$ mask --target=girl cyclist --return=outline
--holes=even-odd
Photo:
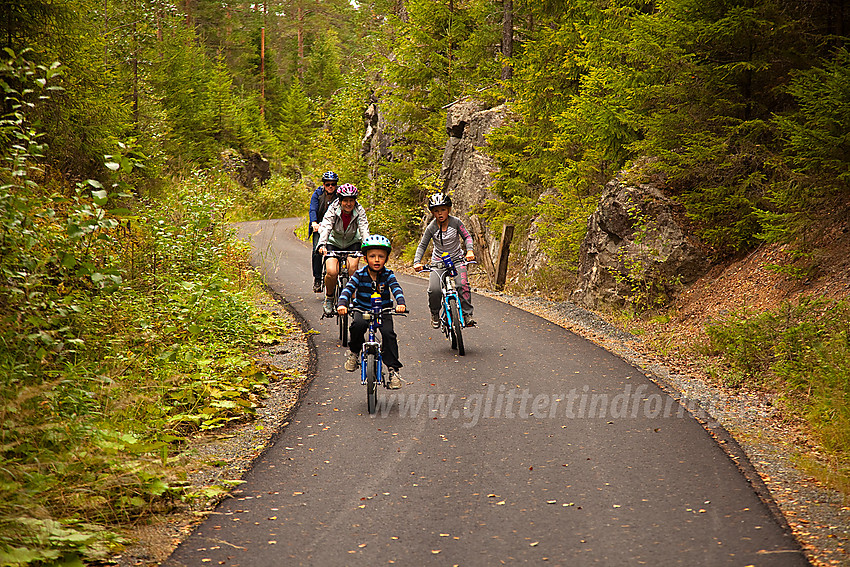
[[[466,266],[464,261],[469,262],[474,261],[473,239],[459,218],[450,215],[452,203],[451,198],[442,192],[428,197],[428,207],[435,219],[427,226],[416,251],[413,263],[414,270],[418,272],[425,268],[421,262],[429,243],[433,242],[432,264],[442,265],[441,255],[447,252],[454,262],[458,272],[456,282],[460,297],[464,321],[468,327],[476,324],[472,318],[473,310]],[[428,295],[432,326],[434,328],[440,328],[440,309],[442,300],[441,281],[445,268],[439,267],[432,270],[429,277]]]

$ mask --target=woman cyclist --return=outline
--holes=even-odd
[[[337,190],[338,199],[330,205],[319,226],[319,237],[317,250],[324,256],[329,251],[360,251],[361,244],[369,235],[368,221],[365,210],[357,201],[358,188],[352,184],[343,184]],[[334,313],[333,297],[336,288],[337,276],[339,272],[339,264],[337,258],[326,258],[325,264],[326,272],[324,283],[326,292],[323,308],[325,315],[330,316]],[[357,257],[348,257],[348,273],[352,274],[357,270],[359,262]]]

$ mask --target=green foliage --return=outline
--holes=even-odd
[[[0,546],[31,550],[35,559],[54,556],[51,550],[76,551],[92,560],[117,544],[107,527],[168,507],[171,499],[184,496],[184,487],[170,467],[170,455],[185,434],[197,429],[210,429],[251,417],[273,376],[248,354],[259,343],[271,343],[287,331],[265,312],[252,306],[257,286],[247,274],[247,246],[236,244],[225,224],[230,202],[226,197],[203,192],[203,180],[194,180],[170,208],[139,209],[132,224],[68,222],[88,229],[78,240],[55,241],[49,223],[36,227],[31,237],[39,244],[49,239],[58,257],[79,257],[80,249],[101,249],[93,257],[121,275],[101,286],[94,276],[81,279],[71,264],[57,283],[4,306],[4,333],[23,331],[7,309],[25,310],[31,343],[5,339],[0,353],[3,381],[0,442],[5,464],[0,476],[0,515]],[[41,538],[44,518],[81,538],[73,545],[53,535]],[[77,210],[91,221],[96,203],[78,196]],[[84,248],[78,243],[93,234],[110,235],[96,247],[96,237]]]
[[[308,164],[315,148],[311,141],[316,132],[312,126],[313,120],[313,108],[303,89],[301,83],[296,79],[290,85],[284,95],[280,110],[280,122],[276,125],[286,156],[285,160],[291,173],[295,175],[301,175]]]
[[[50,191],[40,183],[45,147],[32,123],[59,76],[59,66],[40,66],[12,53],[0,70],[9,110],[0,120],[0,135],[5,141],[0,169],[0,369],[0,553],[4,564],[79,564],[107,559],[123,543],[115,532],[118,525],[170,507],[174,499],[188,496],[172,456],[186,433],[250,418],[275,374],[258,366],[250,352],[260,344],[269,344],[288,331],[253,303],[260,285],[247,272],[247,245],[234,242],[227,215],[234,202],[201,174],[189,180],[167,200],[143,206],[130,197],[127,181],[144,157],[125,145],[103,158],[109,185],[93,180]]]
[[[805,175],[812,175],[836,182],[836,187],[846,188],[850,182],[850,141],[845,133],[850,129],[850,52],[845,48],[840,48],[833,57],[822,66],[796,73],[788,91],[799,104],[799,111],[788,116],[781,116],[776,119],[789,150],[795,172]]]
[[[775,311],[757,314],[745,312],[734,314],[725,321],[709,326],[707,330],[713,352],[722,355],[738,376],[740,384],[767,388],[782,393],[791,409],[809,421],[827,450],[837,455],[846,470],[850,453],[850,321],[850,304],[844,301],[833,303],[822,299],[804,298],[796,304],[787,302]]]
[[[270,180],[249,192],[237,191],[233,193],[236,199],[235,207],[230,211],[230,217],[237,220],[276,219],[307,215],[311,189],[303,182],[294,182],[284,176],[277,174],[272,176]]]
[[[341,47],[338,33],[332,29],[324,31],[322,36],[316,43],[310,55],[305,73],[305,91],[311,96],[320,98],[328,101],[343,85],[343,76],[340,68],[341,58]]]
[[[757,211],[763,228],[760,238],[772,242],[794,242],[805,248],[805,238],[813,232],[811,228],[824,224],[821,220],[837,212],[834,203],[840,203],[850,184],[850,147],[846,134],[850,126],[850,70],[850,53],[842,47],[821,66],[795,72],[787,89],[800,106],[796,109],[776,116],[774,122],[781,137],[783,153],[777,158],[783,175],[777,177],[770,186],[767,202]]]
[[[528,211],[542,192],[554,189],[578,202],[583,195],[595,195],[615,172],[644,155],[655,159],[647,174],[667,181],[669,188],[677,193],[702,238],[721,252],[747,249],[777,229],[794,234],[807,220],[800,212],[811,207],[799,201],[821,195],[831,182],[803,182],[786,171],[823,167],[824,176],[836,180],[847,159],[840,140],[844,110],[846,60],[839,51],[821,71],[801,71],[787,93],[781,88],[794,68],[806,69],[808,57],[827,56],[818,40],[818,18],[827,14],[800,13],[799,7],[772,1],[755,3],[678,0],[651,3],[614,0],[607,2],[577,2],[559,11],[545,4],[520,8],[539,24],[524,31],[521,18],[517,33],[528,37],[514,60],[509,105],[517,116],[490,137],[491,151],[501,167],[495,189],[503,201]],[[784,165],[776,125],[800,157],[792,165]],[[788,113],[791,103],[788,93],[800,101],[805,113]],[[773,123],[775,112],[784,117]]]
[[[370,226],[370,232],[386,236],[395,243],[401,244],[413,240],[419,228],[423,210],[424,197],[420,197],[421,185],[412,178],[392,183],[385,182],[372,191],[359,200],[367,204],[368,217]]]

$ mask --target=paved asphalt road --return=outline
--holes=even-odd
[[[467,355],[458,358],[443,335],[429,327],[424,280],[400,277],[412,316],[396,319],[405,386],[401,391],[379,390],[379,414],[370,418],[358,373],[345,372],[334,320],[320,320],[320,300],[310,289],[309,247],[293,238],[294,220],[243,223],[239,230],[254,243],[255,257],[270,286],[284,296],[316,331],[317,374],[291,424],[244,479],[248,481],[194,532],[163,565],[275,566],[280,565],[492,565],[528,562],[570,566],[596,565],[785,566],[808,564],[795,541],[786,534],[729,458],[699,424],[634,367],[593,344],[538,317],[484,297],[474,296],[476,328],[466,331]]]

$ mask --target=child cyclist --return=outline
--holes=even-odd
[[[418,272],[425,268],[421,262],[429,243],[433,241],[432,263],[442,266],[441,255],[447,252],[454,262],[458,272],[456,282],[460,297],[464,320],[467,326],[475,325],[466,265],[464,261],[471,262],[475,258],[472,238],[459,218],[450,215],[452,203],[451,198],[442,192],[428,197],[428,207],[435,219],[427,226],[416,251],[413,263],[414,270]],[[430,272],[428,294],[432,328],[440,328],[440,309],[442,301],[441,280],[446,268],[438,267]]]
[[[328,171],[323,174],[321,181],[322,185],[315,190],[310,200],[308,237],[312,235],[312,271],[314,279],[313,291],[319,294],[322,290],[322,264],[323,256],[318,251],[318,244],[320,223],[329,207],[337,198],[336,193],[339,177],[334,171]]]
[[[328,251],[360,251],[361,245],[369,234],[368,222],[365,210],[357,201],[358,190],[356,186],[347,183],[340,186],[337,190],[338,199],[330,205],[322,220],[319,229],[318,251],[325,256]],[[323,306],[325,316],[332,316],[334,311],[333,296],[336,289],[337,276],[339,272],[339,264],[337,258],[325,258],[326,273],[324,282],[326,291],[326,295]],[[357,270],[359,262],[358,257],[348,257],[348,270],[351,275]]]
[[[380,294],[382,308],[391,307],[395,298],[396,303],[395,312],[404,313],[406,309],[405,300],[402,289],[393,272],[385,267],[391,248],[391,243],[386,237],[379,235],[370,235],[363,241],[362,250],[365,256],[367,265],[355,273],[340,295],[337,311],[340,315],[347,314],[350,300],[355,307],[366,310],[371,309],[371,295],[376,292]],[[397,336],[393,328],[393,317],[388,314],[382,317],[381,333],[382,339],[381,354],[384,365],[389,369],[389,388],[397,389],[402,387],[399,371],[402,365],[399,359]],[[365,340],[364,336],[369,324],[359,312],[354,312],[350,329],[350,354],[344,366],[347,371],[354,372],[360,365],[360,351]]]

